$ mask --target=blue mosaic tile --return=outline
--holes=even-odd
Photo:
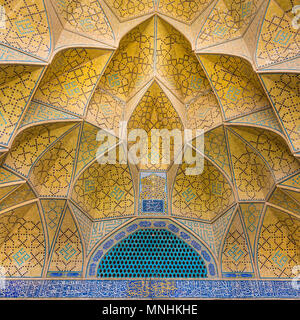
[[[300,299],[300,290],[293,289],[291,280],[187,280],[7,280],[5,289],[0,291],[0,298],[101,298],[134,298],[138,297],[149,298],[159,298],[163,297],[174,298],[287,298]]]

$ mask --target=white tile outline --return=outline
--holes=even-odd
[[[292,12],[295,16],[292,21],[292,27],[296,30],[298,30],[300,27],[299,21],[300,19],[300,5],[297,5],[292,8]]]
[[[298,290],[300,289],[300,265],[297,265],[292,268],[292,273],[296,276],[294,277],[293,277],[292,281],[292,285],[293,289]]]
[[[4,5],[0,5],[0,31],[3,30],[5,31],[6,29],[6,13]]]
[[[5,290],[6,286],[6,278],[5,273],[6,275],[6,269],[4,267],[0,265],[0,291],[3,290]]]

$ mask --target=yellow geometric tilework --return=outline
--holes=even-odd
[[[279,132],[282,133],[282,130],[277,119],[272,107],[269,108],[265,109],[264,109],[236,119],[230,121],[230,123],[235,123],[239,124],[250,125],[267,128],[270,129],[270,128]]]
[[[159,175],[159,173],[149,173],[141,172],[140,175],[139,198],[139,215],[149,216],[151,215],[155,215],[159,214],[150,209],[144,208],[145,201],[155,199],[160,201],[163,203],[162,208],[158,210],[160,215],[166,215],[168,209],[167,188],[166,186],[167,180],[165,175]]]
[[[240,217],[238,211],[231,224],[228,232],[224,241],[222,252],[222,272],[235,272],[239,273],[248,272],[253,272],[253,267],[251,261],[251,256],[248,249],[247,242]]]
[[[268,207],[264,218],[258,242],[257,253],[258,268],[261,277],[266,277],[287,278],[294,277],[292,270],[293,267],[300,264],[300,249],[299,245],[300,237],[300,220],[293,217],[281,211],[274,208]]]
[[[123,117],[123,115],[125,104],[120,100],[106,92],[99,87],[97,87],[87,109],[86,120],[96,125],[101,128],[108,130],[114,130],[115,134],[118,134],[119,124]]]
[[[60,1],[52,0],[52,2],[63,24],[65,29],[81,33],[87,36],[101,41],[106,39],[110,40],[114,38],[113,32],[109,23],[100,5],[99,1],[95,0],[88,0],[74,1],[68,2],[64,0]]]
[[[57,229],[59,225],[60,220],[64,212],[65,205],[66,201],[64,200],[56,199],[53,199],[49,200],[41,200],[41,203],[46,223],[49,243],[49,252],[50,252],[56,232]]]
[[[289,178],[283,182],[280,183],[281,186],[285,186],[293,188],[300,191],[300,173],[293,176],[294,177]]]
[[[153,11],[154,9],[154,1],[156,0],[104,0],[121,21],[122,21],[135,18],[149,13]]]
[[[259,0],[218,0],[215,5],[202,28],[197,39],[196,48],[198,49],[214,45],[240,37],[241,37],[254,17],[258,7]]]
[[[292,20],[290,15],[286,14],[283,9],[279,6],[275,0],[270,0],[261,29],[261,30],[257,46],[256,57],[256,62],[259,68],[263,68],[273,64],[292,59],[299,56],[300,45],[299,30],[294,29],[292,25]]]
[[[222,168],[230,179],[232,179],[230,169],[228,152],[225,134],[223,126],[220,126],[216,128],[205,133],[204,138],[204,151],[205,155],[209,157],[213,161],[220,167]]]
[[[83,249],[81,239],[76,225],[69,209],[67,208],[60,227],[51,256],[51,261],[48,270],[53,272],[54,271],[58,271],[62,272],[69,271],[81,271],[83,262]]]
[[[95,154],[104,144],[96,139],[99,129],[112,130],[118,137],[119,121],[129,117],[126,102],[149,84],[147,92],[129,102],[130,107],[140,99],[129,120],[128,129],[143,128],[149,133],[151,129],[183,129],[184,122],[189,129],[205,129],[204,172],[195,176],[185,174],[186,162],[179,166],[173,186],[168,185],[172,194],[171,207],[172,216],[196,233],[220,259],[223,273],[253,272],[252,254],[257,261],[260,275],[264,277],[292,277],[291,268],[300,264],[300,185],[299,164],[284,140],[274,130],[286,135],[295,154],[300,151],[299,88],[299,75],[291,73],[266,73],[258,75],[266,90],[264,91],[250,63],[241,58],[220,54],[199,54],[199,63],[188,40],[172,26],[156,15],[141,23],[125,35],[114,55],[112,50],[75,48],[64,49],[55,55],[39,84],[44,67],[37,64],[51,53],[50,34],[43,0],[4,0],[7,19],[7,31],[0,30],[0,60],[5,63],[17,60],[23,64],[1,64],[0,69],[0,154],[3,149],[0,172],[0,260],[10,277],[41,277],[45,260],[49,264],[49,272],[81,272],[83,264],[83,250],[86,254],[103,238],[135,214],[134,182],[139,175],[126,164],[98,164]],[[292,28],[294,0],[270,0],[259,36],[256,59],[260,70],[270,65],[291,60],[299,56],[299,32]],[[241,37],[254,17],[260,0],[216,0],[199,34],[196,47],[201,48]],[[59,18],[66,29],[99,41],[113,41],[113,32],[102,8],[103,1],[93,0],[87,1],[50,0],[59,14]],[[199,0],[184,1],[146,0],[105,0],[120,20],[127,20],[156,11],[170,18],[189,24],[213,1]],[[186,106],[183,123],[169,99],[157,83],[163,83]],[[149,160],[149,165],[138,165],[136,169],[153,170],[169,170],[170,164],[151,165]],[[230,179],[235,186],[241,204],[235,205],[235,193],[232,189]],[[50,258],[45,258],[46,234],[48,238]],[[171,168],[167,180],[173,181],[176,168]],[[72,199],[72,213],[66,203],[70,192]],[[162,180],[151,182],[151,188],[161,185]],[[155,198],[160,198],[161,189],[153,190]],[[44,235],[40,209],[46,226]],[[30,177],[27,184],[19,176]],[[37,85],[37,90],[31,102],[31,97]],[[228,227],[234,212],[236,216]],[[267,212],[263,215],[266,200]],[[35,65],[23,65],[31,61]],[[175,147],[171,141],[171,152]],[[278,184],[274,190],[274,179]]]
[[[156,55],[156,69],[158,74],[166,84],[166,86],[170,89],[181,99],[186,102],[194,98],[201,93],[202,94],[211,88],[205,74],[192,50],[191,46],[187,39],[182,34],[169,24],[165,22],[161,19],[157,17],[157,42],[156,46],[157,50]]]
[[[18,177],[18,176],[7,170],[3,168],[0,168],[0,185],[8,183],[18,182],[22,181],[22,179]]]
[[[300,88],[299,84],[300,82],[300,78],[299,74],[284,73],[286,74],[269,74],[261,75],[261,79],[262,79],[267,90],[268,94],[280,120],[289,138],[293,148],[295,151],[300,150],[300,119],[299,115],[300,105]]]
[[[212,250],[216,257],[218,257],[220,253],[220,247],[222,243],[223,238],[229,222],[234,212],[235,206],[231,207],[226,213],[222,214],[219,218],[212,223],[204,223],[193,220],[180,219],[176,219],[185,225],[200,237]]]
[[[264,204],[262,203],[255,203],[251,202],[253,203],[244,203],[240,204],[241,213],[245,226],[246,231],[248,235],[249,240],[253,256],[254,254],[255,246],[255,236],[256,236],[261,215]]]
[[[213,219],[219,214],[225,211],[234,201],[232,189],[225,178],[219,170],[208,161],[204,159],[204,171],[199,175],[187,175],[185,171],[187,166],[185,162],[179,167],[173,189],[172,194],[172,215],[181,217],[200,218],[198,219],[209,221]]]
[[[227,130],[228,140],[230,149],[231,161],[234,174],[236,187],[240,200],[265,200],[274,182],[273,178],[269,169],[262,159],[257,155],[253,149],[245,143],[237,136],[229,130]]]
[[[40,196],[63,197],[67,196],[72,176],[79,132],[79,126],[77,126],[58,141],[42,155],[32,169],[29,175],[29,179],[37,192]]]
[[[93,219],[99,219],[109,217],[119,217],[133,215],[134,213],[134,193],[132,181],[128,165],[123,164],[101,164],[96,161],[96,162],[89,166],[87,168],[79,177],[74,186],[72,193],[72,200],[75,201],[77,205]]]
[[[296,5],[298,4],[299,6],[299,1],[297,0],[276,0],[277,4],[284,10],[284,12],[292,17],[294,16],[292,12],[292,8]]]
[[[144,198],[142,199],[162,199],[166,202],[165,185],[166,179],[153,173],[148,176],[146,176],[140,179],[141,185],[140,195]]]
[[[4,214],[0,215],[0,257],[1,265],[6,269],[6,276],[11,277],[41,277],[45,258],[45,242],[43,228],[36,202],[10,211]]]
[[[0,31],[0,42],[22,51],[43,59],[47,59],[50,53],[50,49],[51,45],[50,40],[50,30],[47,19],[47,15],[45,9],[43,0],[5,0],[4,5],[6,17],[6,29]]]
[[[20,186],[17,184],[18,185],[14,185],[3,187],[0,188],[0,200],[2,200],[6,197],[16,189]]]
[[[300,217],[300,206],[295,199],[288,194],[287,190],[276,188],[272,194],[269,200],[270,203],[274,204],[279,207],[283,208],[289,211],[290,212],[294,213]]]
[[[288,194],[294,201],[298,203],[299,206],[300,204],[300,190],[296,191],[288,190],[284,190],[284,192]]]
[[[225,118],[228,120],[258,110],[265,108],[269,106],[269,101],[265,95],[262,87],[256,74],[253,70],[251,64],[245,60],[238,57],[212,54],[214,55],[198,55],[210,79],[223,110]]]
[[[43,69],[42,67],[23,65],[0,65],[0,90],[1,94],[0,109],[0,143],[7,145],[10,140],[12,135],[16,128],[24,110],[29,100],[33,90],[40,76]]]
[[[33,99],[44,104],[64,109],[78,115],[83,115],[87,104],[89,100],[100,75],[103,71],[112,54],[111,50],[75,48],[70,49],[66,49],[56,54],[50,66],[48,67],[46,72],[41,81]]]
[[[5,45],[0,44],[0,60],[1,62],[12,63],[18,62],[19,63],[26,63],[31,62],[36,64],[40,64],[41,62],[42,61],[29,55],[23,53]]]
[[[91,161],[95,160],[96,156],[104,152],[106,146],[109,148],[113,146],[109,138],[105,140],[97,141],[97,135],[100,129],[90,124],[85,122],[83,125],[81,135],[78,154],[76,164],[76,176],[80,171],[81,169],[88,165]]]
[[[100,81],[100,87],[107,90],[122,99],[125,100],[148,82],[153,74],[154,52],[154,18],[151,18],[137,26],[122,38],[117,49],[104,74]]]
[[[299,162],[291,153],[283,138],[276,134],[272,132],[257,128],[243,127],[235,127],[231,129],[239,135],[249,143],[252,147],[256,149],[259,153],[266,161],[270,167],[276,179],[277,180],[281,180],[286,177],[291,175],[300,170],[300,166]]]
[[[35,194],[33,192],[30,187],[27,183],[23,183],[25,184],[22,184],[15,190],[10,194],[3,200],[0,203],[0,209],[1,211],[26,201],[36,198]]]
[[[93,226],[93,221],[88,217],[72,203],[70,203],[70,207],[69,208],[73,214],[74,217],[77,222],[79,229],[81,232],[83,243],[86,250],[87,251],[88,249],[91,231],[91,230]]]
[[[30,102],[26,110],[24,117],[22,118],[22,122],[20,123],[19,130],[34,124],[35,125],[44,123],[55,122],[60,122],[71,119],[75,121],[80,119],[75,116],[70,114],[48,106],[46,106],[42,104],[34,102]]]
[[[15,171],[24,176],[27,176],[32,166],[39,156],[54,142],[66,132],[73,127],[74,127],[74,123],[70,122],[69,123],[65,123],[47,124],[41,125],[26,129],[19,134],[15,139],[9,152],[3,165]]]
[[[151,129],[166,129],[170,130],[177,129],[182,133],[183,127],[181,121],[176,111],[165,94],[156,82],[154,82],[145,94],[132,114],[128,122],[127,128],[129,134],[134,129],[144,129],[148,135],[148,153],[145,160],[149,164],[138,164],[139,169],[158,169],[162,170],[167,169],[170,165],[169,163],[165,164],[161,163],[163,159],[162,151],[160,148],[159,156],[160,164],[151,164]],[[174,141],[170,142],[170,152],[171,150],[170,158],[173,162]],[[136,142],[128,143],[129,147]]]
[[[199,96],[186,105],[187,128],[192,129],[199,129],[208,130],[213,127],[222,123],[222,118],[221,109],[217,100],[212,90]]]
[[[182,0],[176,0],[172,1],[164,0],[158,0],[158,10],[159,12],[177,20],[187,23],[192,22],[206,7],[211,1],[203,0],[188,0],[190,1]]]

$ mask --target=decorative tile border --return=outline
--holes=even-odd
[[[128,236],[140,229],[153,228],[159,228],[166,229],[178,237],[193,248],[201,257],[203,257],[207,266],[208,276],[210,278],[217,278],[217,265],[211,253],[206,246],[195,237],[191,233],[190,235],[188,230],[184,229],[174,221],[167,219],[169,218],[153,219],[147,219],[139,218],[125,225],[115,233],[112,234],[110,238],[99,245],[93,253],[88,263],[87,272],[86,276],[90,278],[97,278],[97,268],[101,260],[110,249],[123,239]]]
[[[132,298],[224,298],[281,298],[300,299],[300,290],[293,289],[291,281],[263,280],[7,280],[5,289],[0,290],[0,298],[103,298],[117,298],[121,299]]]

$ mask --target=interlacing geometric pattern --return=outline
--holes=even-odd
[[[1,64],[0,68],[1,112],[1,117],[0,121],[2,129],[0,135],[0,144],[7,145],[10,141],[12,136],[17,126],[20,122],[27,103],[30,99],[33,91],[44,68],[40,67],[27,65],[15,65]]]
[[[57,11],[59,17],[66,30],[71,30],[94,38],[99,41],[105,39],[109,40],[113,38],[113,32],[109,23],[102,9],[100,4],[97,0],[91,1],[87,0],[70,2],[62,0],[63,1],[56,1],[50,0]]]
[[[155,172],[141,172],[140,177],[140,183],[139,206],[139,211],[140,215],[155,215],[159,214],[163,215],[167,214],[168,210],[167,193],[167,178],[165,173]]]
[[[238,279],[280,280],[293,278],[300,263],[300,91],[299,83],[300,39],[294,7],[300,3],[293,0],[129,0],[8,0],[0,5],[0,262],[8,278],[57,279],[114,278],[132,275],[136,278],[158,274],[168,278],[207,277],[207,281]],[[182,139],[184,129],[197,129],[198,140],[194,134],[177,149],[174,138],[170,140],[170,162],[161,145],[155,154],[151,154],[151,143],[163,133],[150,137],[151,129],[178,130]],[[133,163],[124,157],[129,149],[137,145],[138,141],[126,141],[132,129],[143,129],[149,135],[136,151],[140,163]],[[182,150],[203,161],[203,171],[194,176],[188,173],[192,166],[186,158],[180,164],[175,161]],[[129,284],[131,297],[137,295],[138,286]],[[167,252],[167,256],[157,259],[153,253]],[[117,163],[108,163],[114,154],[117,159]],[[183,271],[190,265],[188,259],[194,271]],[[179,248],[186,253],[176,254]],[[155,244],[162,249],[155,252]],[[156,260],[159,265],[153,272]]]
[[[139,25],[121,39],[119,46],[114,55],[111,62],[106,69],[104,74],[100,81],[100,87],[106,90],[121,99],[125,101],[148,82],[153,74],[154,50],[154,18],[153,18]]]
[[[202,0],[189,1],[179,0],[172,1],[160,0],[131,0],[127,1],[123,0],[105,0],[105,1],[116,15],[121,21],[129,20],[141,16],[152,13],[156,11],[167,16],[171,17],[183,22],[189,23],[195,19],[208,5],[212,1]]]
[[[192,21],[208,6],[211,1],[201,0],[189,1],[179,0],[171,1],[163,0],[158,0],[157,3],[157,10],[161,13],[165,15],[176,19],[182,22],[190,23]]]
[[[186,175],[185,171],[187,166],[185,163],[180,166],[177,173],[172,194],[172,215],[189,217],[194,218],[198,218],[203,220],[210,221],[227,209],[234,202],[231,186],[223,174],[212,164],[207,160],[205,160],[203,173],[200,175]]]
[[[152,0],[136,0],[138,1],[130,0],[127,1],[123,0],[106,0],[105,2],[108,4],[111,9],[120,20],[126,20],[130,19],[147,14],[153,11],[154,7],[154,1]]]
[[[254,73],[250,63],[240,58],[236,57],[220,55],[200,55],[199,58],[210,79],[221,105],[225,119],[235,118],[242,115],[265,108],[270,105],[259,82],[257,75]]]
[[[300,108],[299,95],[300,91],[299,84],[299,74],[287,73],[285,74],[271,74],[261,75],[261,78],[268,91],[268,94],[285,132],[290,141],[293,150],[298,151],[300,150],[300,142],[299,119],[299,106]]]
[[[243,0],[235,0],[231,1],[221,0],[216,2],[216,3],[209,15],[198,36],[197,41],[197,47],[206,47],[239,37],[242,35],[254,17],[258,7],[262,1],[260,0],[247,1]]]
[[[7,275],[10,277],[37,277],[41,276],[45,264],[46,248],[46,241],[39,211],[36,203],[32,203],[16,209],[13,209],[1,215],[1,221],[0,226],[1,232],[1,236],[0,240],[1,246],[0,254],[1,264],[7,271]]]
[[[34,96],[34,100],[44,104],[63,109],[77,115],[83,115],[86,106],[92,92],[105,65],[111,54],[111,52],[106,50],[90,49],[78,49],[74,48],[61,51],[55,56],[54,60],[47,70]]]
[[[258,262],[260,274],[266,277],[292,277],[292,266],[298,263],[299,255],[300,225],[299,219],[294,218],[294,217],[274,208],[269,207],[266,212],[264,217],[258,242]]]
[[[298,55],[300,46],[299,43],[299,29],[297,30],[292,24],[293,17],[292,8],[297,5],[297,1],[281,1],[269,0],[268,6],[265,15],[260,31],[256,52],[256,63],[260,68],[269,66],[273,64],[296,58]]]
[[[253,269],[251,256],[244,231],[239,215],[238,211],[232,221],[225,239],[222,250],[222,273],[224,277],[240,276],[241,274],[251,277],[253,272]]]
[[[191,46],[184,36],[169,24],[158,18],[156,27],[157,31],[156,40],[156,70],[158,75],[166,82],[166,86],[170,89],[182,100],[186,102],[200,94],[206,93],[210,88],[205,74],[192,51]]]
[[[145,155],[141,154],[142,161],[138,166],[142,169],[160,170],[162,169],[167,170],[171,163],[162,164],[165,159],[161,150],[162,146],[161,145],[157,155],[153,155],[160,160],[158,165],[153,164],[147,159],[151,160],[151,143],[159,142],[157,135],[150,135],[152,129],[162,130],[167,129],[171,131],[175,129],[182,131],[183,127],[180,119],[174,108],[168,98],[155,81],[142,98],[132,114],[128,122],[128,132],[135,129],[144,129],[148,135],[148,153]],[[176,154],[174,154],[174,143],[171,143],[170,148],[170,160],[173,161]],[[129,141],[129,147],[134,143]]]
[[[75,183],[71,198],[90,216],[95,219],[107,217],[112,217],[132,215],[134,214],[134,192],[130,172],[128,166],[119,164],[104,166],[96,162],[85,170]]]
[[[35,1],[29,0],[16,1],[14,0],[6,0],[5,4],[1,3],[4,7],[5,15],[5,28],[1,27],[0,41],[3,45],[3,53],[5,58],[10,56],[15,57],[18,61],[19,55],[18,50],[29,55],[25,59],[26,55],[22,56],[21,60],[37,61],[37,59],[32,59],[32,56],[41,59],[46,60],[49,56],[51,52],[51,31],[49,27],[48,19],[44,1],[40,0]],[[12,50],[6,50],[6,48],[10,48]]]

